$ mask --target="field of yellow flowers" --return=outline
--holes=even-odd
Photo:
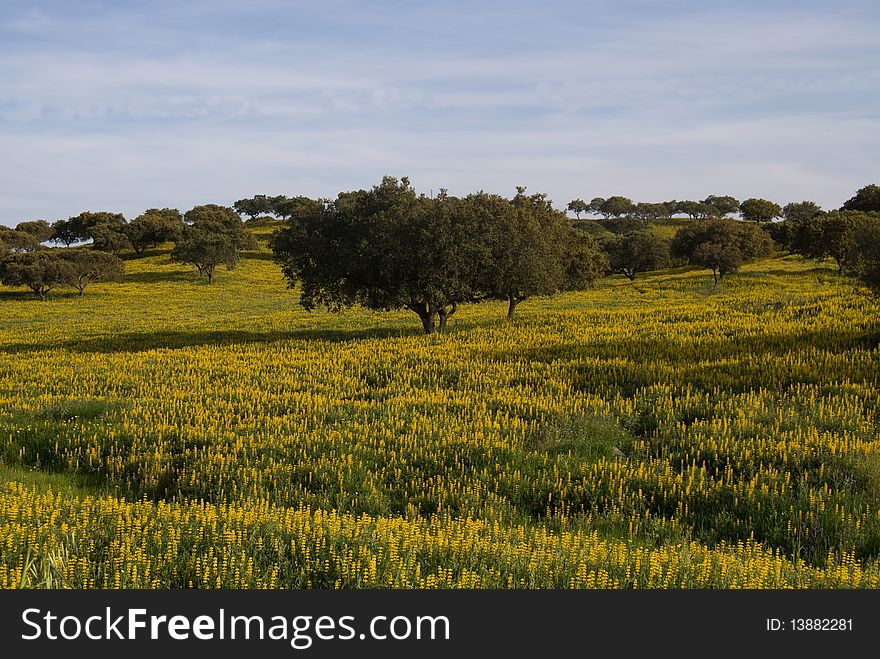
[[[61,292],[44,304],[13,290],[0,296],[0,587],[144,588],[411,587],[639,588],[879,587],[880,570],[880,304],[829,268],[787,256],[755,264],[713,289],[706,271],[668,270],[635,280],[605,279],[591,291],[525,302],[511,324],[501,303],[462,307],[445,335],[424,337],[415,315],[355,309],[338,314],[302,311],[267,252],[251,253],[233,272],[220,271],[211,287],[157,249],[146,258],[127,261],[125,282],[91,286],[83,299]]]

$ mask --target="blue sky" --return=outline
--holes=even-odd
[[[455,195],[482,189],[510,195],[517,184],[548,193],[560,207],[572,199],[621,194],[644,201],[726,194],[767,197],[782,203],[811,198],[827,208],[837,207],[863,185],[880,182],[880,4],[876,0],[729,2],[618,2],[342,1],[53,2],[0,0],[0,225],[38,218],[54,220],[89,210],[114,210],[132,217],[149,207],[225,203],[256,194],[326,196],[376,183],[384,175],[408,175],[419,191],[446,187]]]

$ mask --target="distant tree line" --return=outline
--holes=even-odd
[[[0,280],[6,286],[26,286],[43,301],[51,290],[65,286],[75,288],[82,297],[87,286],[94,281],[113,281],[121,279],[123,271],[121,260],[110,254],[94,250],[73,249],[69,250],[40,250],[7,254],[0,262]]]
[[[723,277],[737,271],[740,266],[769,255],[773,249],[773,239],[760,226],[729,218],[715,218],[697,221],[680,228],[671,240],[664,239],[651,230],[648,225],[638,226],[615,226],[611,236],[600,238],[600,245],[607,254],[608,273],[623,275],[632,281],[640,274],[677,265],[689,265],[710,269],[716,286]]]
[[[740,202],[732,196],[711,195],[702,201],[671,201],[659,203],[634,203],[627,197],[595,198],[588,203],[576,198],[566,207],[579,221],[581,214],[600,215],[599,226],[614,235],[599,240],[607,256],[608,272],[634,279],[638,274],[680,263],[712,269],[715,284],[726,275],[736,272],[741,265],[768,255],[776,247],[813,259],[833,258],[842,274],[846,270],[877,291],[878,227],[880,215],[880,185],[868,185],[861,189],[838,210],[825,212],[813,201],[790,202],[783,207],[767,199],[751,198]],[[673,240],[665,241],[649,230],[649,222],[670,218],[676,215],[685,215],[697,221],[679,229]],[[737,212],[750,226],[727,217]]]
[[[303,196],[289,197],[282,195],[275,196],[255,195],[255,197],[237,200],[233,205],[234,210],[241,215],[246,215],[251,222],[262,216],[273,216],[278,219],[287,220],[302,210],[303,205],[308,205],[315,200]]]
[[[183,216],[177,209],[150,209],[129,222],[120,213],[104,212],[84,212],[76,216],[50,224],[43,220],[22,222],[14,229],[0,227],[0,280],[4,285],[29,287],[41,300],[54,288],[73,287],[82,296],[89,283],[97,281],[114,281],[122,278],[123,262],[114,254],[130,249],[135,256],[142,256],[147,250],[169,242],[175,243],[170,255],[173,261],[191,265],[211,283],[217,266],[235,267],[242,251],[256,248],[256,240],[233,209],[213,204],[195,206]],[[51,249],[44,246],[47,241],[65,245],[65,249]],[[71,246],[89,241],[89,245]]]
[[[512,198],[480,192],[457,198],[442,190],[435,198],[417,194],[406,179],[385,178],[371,189],[340,193],[335,200],[261,195],[237,201],[232,208],[211,204],[197,206],[183,214],[175,208],[150,209],[128,222],[121,213],[89,211],[51,224],[41,219],[19,223],[14,229],[0,226],[0,283],[28,287],[42,300],[53,288],[72,287],[82,295],[91,282],[119,280],[123,262],[115,255],[130,250],[135,258],[160,245],[173,243],[170,259],[190,265],[211,284],[217,266],[234,269],[243,252],[257,246],[240,213],[252,220],[271,215],[286,224],[273,235],[270,245],[290,285],[301,287],[301,304],[308,310],[322,305],[335,310],[357,303],[372,309],[408,309],[418,315],[427,334],[444,328],[461,303],[503,299],[511,318],[520,303],[530,297],[586,288],[603,274],[618,274],[633,280],[642,273],[685,264],[712,270],[714,285],[740,267],[780,249],[811,259],[834,259],[840,272],[853,275],[880,294],[880,185],[864,186],[838,210],[826,211],[812,201],[790,202],[783,207],[764,199],[711,195],[704,200],[634,203],[626,197],[594,198],[589,204],[577,199],[567,204],[576,221],[554,208],[547,196],[518,189]],[[651,224],[677,214],[687,215],[695,221],[679,227],[672,240],[659,237]],[[600,214],[601,237],[577,219],[582,213]],[[65,245],[67,249],[48,249],[48,242]],[[738,212],[743,221],[728,217]]]
[[[641,202],[636,203],[627,197],[613,196],[608,198],[596,197],[588,203],[580,199],[571,200],[566,208],[579,219],[581,214],[601,215],[604,219],[615,217],[630,216],[645,220],[654,220],[682,215],[695,219],[722,218],[739,212],[744,219],[757,222],[770,221],[781,216],[782,208],[773,202],[765,199],[750,198],[741,202],[732,196],[711,195],[702,201],[676,200],[655,203]]]

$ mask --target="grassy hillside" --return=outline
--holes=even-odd
[[[591,291],[524,302],[514,323],[504,320],[505,304],[467,305],[451,319],[448,333],[426,338],[412,313],[304,313],[265,250],[248,254],[235,271],[220,270],[210,287],[186,267],[170,263],[165,249],[126,262],[125,282],[91,286],[83,299],[63,292],[44,304],[8,288],[0,294],[0,585],[96,587],[782,587],[877,587],[880,583],[880,304],[828,269],[789,256],[752,265],[714,289],[708,271],[674,270],[626,281],[609,277]]]

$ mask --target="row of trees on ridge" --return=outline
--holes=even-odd
[[[237,201],[234,209],[214,204],[199,205],[182,215],[177,209],[149,209],[129,222],[118,213],[88,212],[51,224],[40,220],[21,223],[13,229],[0,228],[0,282],[14,286],[28,286],[42,300],[53,287],[70,286],[82,293],[91,281],[114,281],[122,276],[122,261],[113,254],[130,249],[135,256],[172,241],[171,260],[192,265],[211,284],[217,266],[235,267],[243,251],[257,248],[255,239],[238,213],[245,212],[253,221],[267,213],[284,218],[284,227],[275,232],[270,245],[290,285],[301,287],[301,305],[310,310],[320,305],[336,310],[356,303],[372,309],[409,309],[418,315],[427,334],[444,328],[461,303],[491,299],[506,300],[509,318],[525,298],[588,287],[602,274],[617,273],[634,280],[639,274],[684,263],[712,270],[714,283],[748,263],[781,249],[813,259],[833,258],[839,267],[880,292],[880,187],[864,187],[839,210],[827,212],[811,201],[785,205],[782,222],[749,222],[726,217],[738,208],[746,219],[749,206],[730,197],[709,197],[701,203],[715,208],[680,228],[671,240],[661,238],[652,228],[648,214],[626,215],[606,206],[599,236],[593,222],[571,221],[563,211],[555,210],[545,194],[529,194],[521,187],[512,199],[482,192],[456,198],[444,191],[432,198],[417,194],[406,179],[387,177],[371,189],[340,193],[335,200],[261,196]],[[48,249],[42,244],[48,241],[65,244],[69,249]]]
[[[790,220],[814,214],[822,209],[813,201],[793,202],[782,206],[770,200],[759,198],[750,198],[741,202],[731,195],[710,195],[701,201],[685,200],[673,200],[659,203],[635,202],[625,196],[614,196],[607,198],[597,197],[588,202],[577,198],[569,202],[567,209],[580,219],[581,214],[601,215],[604,219],[630,216],[645,220],[654,220],[682,215],[695,219],[722,218],[739,213],[744,220],[758,222],[770,222],[780,218]],[[856,195],[843,204],[841,210],[872,212],[880,211],[880,186],[868,185],[857,191]]]

